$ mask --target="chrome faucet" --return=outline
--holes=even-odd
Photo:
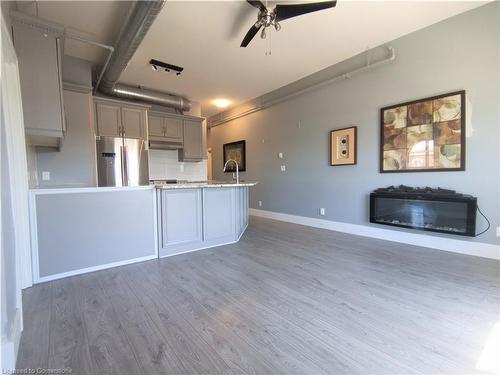
[[[232,159],[228,159],[224,165],[223,172],[226,172],[226,169],[229,162],[234,162],[234,163],[236,167],[236,183],[239,184],[239,166],[236,160]]]

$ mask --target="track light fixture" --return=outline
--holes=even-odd
[[[158,71],[161,67],[165,72],[169,73],[174,72],[177,76],[181,75],[181,74],[184,69],[183,67],[178,66],[166,63],[158,60],[152,59],[148,62],[152,65],[151,66],[154,71]]]

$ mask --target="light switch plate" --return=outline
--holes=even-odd
[[[278,153],[278,158],[281,159],[283,159],[283,153],[281,152]]]
[[[319,215],[324,216],[325,214],[325,208],[320,208],[319,211]]]
[[[286,171],[286,166],[285,165],[281,165],[281,171],[284,172]]]
[[[48,171],[43,171],[42,174],[42,180],[45,181],[49,181],[50,179],[50,172]]]
[[[496,236],[499,237],[500,237],[500,227],[497,227],[496,230]]]
[[[258,206],[261,207],[262,207],[262,201],[259,200],[258,202]]]

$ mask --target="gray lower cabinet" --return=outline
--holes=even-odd
[[[160,191],[160,197],[159,206],[160,212],[159,219],[161,228],[160,233],[160,256],[164,256],[191,250],[195,248],[201,247],[202,239],[202,193],[201,189],[174,189]]]
[[[167,256],[189,251],[236,242],[244,231],[248,223],[248,187],[225,187],[221,188],[169,189],[159,189],[157,193],[160,257]]]
[[[12,12],[12,24],[13,40],[18,60],[25,129],[28,143],[34,146],[59,147],[65,132],[64,112],[62,88],[62,66],[61,59],[64,30],[50,24],[38,24],[40,21],[16,12]]]

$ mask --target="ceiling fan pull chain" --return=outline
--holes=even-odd
[[[270,46],[271,42],[271,33],[272,35],[271,31],[266,39],[266,50],[265,55],[267,56],[271,55],[271,51],[269,50],[271,50]]]

